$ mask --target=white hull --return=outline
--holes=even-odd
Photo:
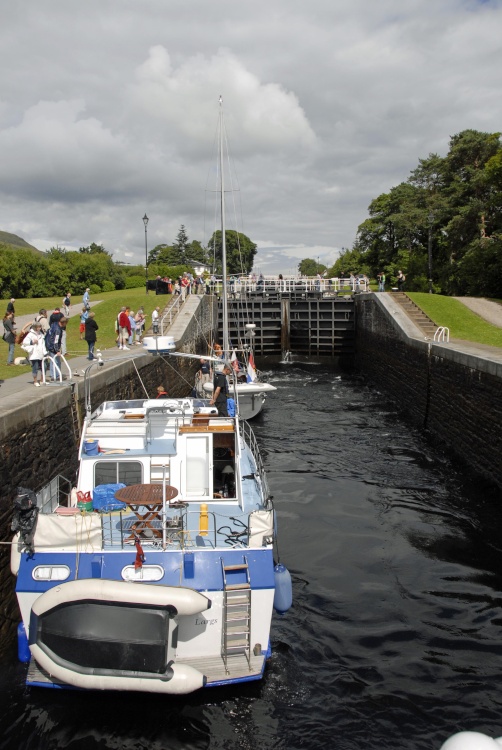
[[[247,420],[255,417],[260,413],[265,403],[267,394],[276,390],[276,387],[268,383],[257,381],[249,383],[238,383],[236,387],[240,419]],[[204,384],[204,391],[208,394],[212,393],[213,389],[212,381]]]

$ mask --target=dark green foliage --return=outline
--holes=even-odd
[[[252,268],[257,250],[257,246],[245,235],[234,230],[225,230],[225,238],[227,262],[227,273],[234,274],[248,274]],[[221,273],[222,267],[222,234],[221,230],[217,230],[213,234],[208,244],[209,251],[215,258],[217,268],[217,272]]]
[[[145,275],[141,276],[128,276],[125,281],[125,288],[128,289],[136,288],[145,287]]]
[[[407,275],[407,290],[428,291],[428,244],[430,235],[432,251],[432,278],[435,291],[456,295],[468,294],[502,297],[502,150],[499,133],[484,133],[473,130],[466,130],[450,138],[449,153],[443,158],[431,153],[427,159],[421,159],[408,180],[374,199],[369,207],[369,217],[359,227],[352,257],[346,257],[342,262],[350,261],[354,272],[365,272],[373,278],[382,269],[392,282],[400,267]],[[340,268],[342,258],[334,266]]]

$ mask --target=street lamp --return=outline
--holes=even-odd
[[[428,217],[429,221],[428,236],[428,265],[429,287],[429,293],[432,294],[433,293],[432,278],[432,229],[434,217],[432,210]]]
[[[147,237],[147,227],[149,219],[145,213],[143,219],[145,230],[145,279],[146,293],[148,293],[148,272],[147,268],[148,264]]]

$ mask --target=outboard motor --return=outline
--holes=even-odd
[[[20,538],[25,550],[32,556],[34,553],[33,541],[39,512],[36,496],[32,490],[21,487],[18,487],[16,496],[14,500],[14,507],[13,518],[11,528],[13,532],[20,532]]]

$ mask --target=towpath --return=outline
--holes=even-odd
[[[491,324],[502,328],[502,304],[493,301],[485,298],[461,297],[456,297],[460,302]]]

